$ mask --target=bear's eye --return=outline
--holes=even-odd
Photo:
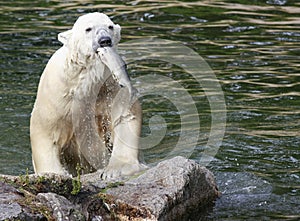
[[[113,30],[113,26],[111,25],[107,27],[111,30]]]
[[[88,28],[84,31],[89,32],[93,29],[89,27],[90,28]]]

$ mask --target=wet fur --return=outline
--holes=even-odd
[[[132,96],[127,88],[123,88],[113,79],[109,68],[104,65],[92,46],[98,41],[94,39],[97,34],[85,36],[86,27],[95,24],[102,28],[102,24],[113,40],[113,48],[117,45],[120,38],[120,27],[112,23],[108,17],[99,13],[95,13],[79,17],[72,30],[63,33],[59,37],[64,44],[50,59],[41,77],[36,100],[32,113],[30,125],[30,132],[34,170],[39,174],[47,172],[76,175],[76,167],[78,163],[83,169],[83,173],[88,173],[104,168],[103,178],[107,178],[131,174],[145,167],[139,162],[138,155],[139,144],[138,140],[141,130],[141,108],[137,98],[127,111],[121,104],[127,102],[126,98]],[[110,25],[115,26],[113,32],[106,28]]]

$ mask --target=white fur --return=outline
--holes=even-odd
[[[30,125],[30,134],[34,169],[37,174],[48,172],[63,174],[69,174],[68,170],[63,164],[61,160],[64,148],[68,148],[78,159],[88,161],[94,169],[104,168],[103,178],[107,178],[131,174],[143,168],[138,159],[139,138],[141,127],[141,109],[137,100],[127,111],[122,110],[130,105],[121,106],[123,102],[132,102],[125,98],[132,96],[127,88],[120,88],[115,91],[116,97],[102,99],[99,91],[105,80],[110,79],[112,67],[107,67],[102,61],[97,53],[98,41],[101,36],[109,36],[112,40],[112,45],[115,49],[120,39],[120,26],[115,24],[105,15],[101,13],[91,13],[78,18],[72,29],[59,34],[58,38],[64,45],[53,54],[46,67],[41,77],[36,100],[32,113]],[[95,118],[106,114],[110,117],[113,142],[113,150],[110,156],[105,146],[103,137],[99,136],[97,123]],[[116,61],[120,59],[116,53]],[[71,163],[73,158],[68,159]],[[107,104],[112,99],[111,103]]]

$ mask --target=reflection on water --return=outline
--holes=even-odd
[[[299,219],[300,201],[300,151],[300,73],[299,69],[300,41],[300,5],[297,1],[275,0],[259,0],[252,4],[244,0],[221,1],[195,1],[191,2],[166,0],[162,2],[140,1],[122,2],[124,1],[104,1],[100,4],[88,0],[82,1],[24,1],[0,2],[1,47],[0,80],[0,173],[17,174],[24,173],[27,167],[32,171],[29,138],[29,119],[36,92],[39,77],[50,56],[60,45],[56,39],[58,33],[70,28],[78,16],[84,13],[94,11],[102,11],[112,16],[114,21],[122,26],[122,44],[129,40],[147,37],[155,37],[178,41],[193,49],[207,61],[219,80],[224,92],[227,106],[227,129],[221,148],[209,167],[216,172],[220,187],[224,192],[224,197],[218,202],[211,216],[221,220],[228,219],[241,219],[249,216],[282,219]],[[164,62],[145,60],[128,66],[133,80],[149,73],[165,75],[175,80],[186,89],[193,98],[199,111],[200,123],[200,137],[192,158],[199,160],[207,142],[211,123],[210,106],[203,89],[192,77],[183,72],[181,68]],[[154,115],[160,116],[167,122],[167,135],[157,146],[146,150],[146,161],[153,162],[164,157],[177,142],[181,123],[178,111],[170,101],[159,96],[144,96],[142,100],[144,116],[144,137],[151,132],[148,127],[149,119]],[[227,191],[229,187],[238,190],[234,193]],[[268,188],[260,186],[260,182],[267,183]],[[255,189],[265,190],[262,192],[252,191]],[[153,127],[154,131],[162,129]]]

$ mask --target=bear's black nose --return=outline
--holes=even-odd
[[[101,48],[102,47],[111,47],[112,46],[112,42],[110,37],[106,36],[102,37],[101,37],[98,42]]]

